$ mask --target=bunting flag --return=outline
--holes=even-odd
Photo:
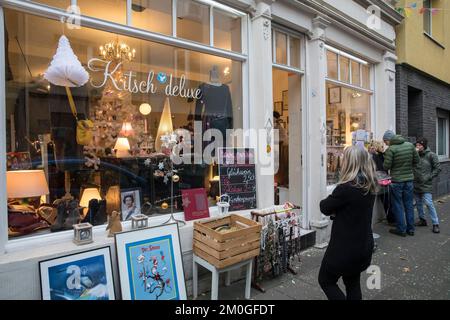
[[[419,8],[417,2],[413,2],[408,4],[403,7],[397,7],[396,9],[399,13],[404,15],[408,19],[413,13],[415,11]],[[428,11],[432,13],[432,15],[435,15],[441,11],[443,11],[447,9],[439,8],[427,8],[422,6],[417,12],[422,15],[423,14]]]

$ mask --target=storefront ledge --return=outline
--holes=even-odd
[[[0,256],[0,271],[5,264],[41,258],[49,259],[55,257],[81,252],[107,246],[114,246],[114,237],[107,237],[106,225],[93,227],[93,238],[94,242],[86,245],[76,245],[73,241],[73,230],[18,239],[9,241],[5,247],[6,253]],[[188,221],[185,226],[180,227],[179,231],[180,235],[181,248],[183,253],[193,252],[193,221]],[[163,215],[149,218],[149,227],[161,225],[169,219],[170,215]],[[248,218],[252,217],[249,210],[233,212],[233,214],[238,214]],[[131,231],[131,221],[122,222],[123,231]],[[210,216],[215,217],[219,215],[217,207],[210,207]],[[180,212],[173,215],[175,218],[180,220],[184,219],[184,214]]]
[[[320,228],[318,229],[326,228],[330,223],[331,222],[327,219],[323,219],[321,220],[314,220],[310,222],[310,226],[314,228]]]

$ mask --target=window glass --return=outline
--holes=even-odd
[[[362,83],[362,87],[366,89],[371,89],[370,80],[370,66],[368,65],[362,65]]]
[[[299,68],[301,67],[300,58],[300,41],[298,38],[290,37],[290,66],[297,68]]]
[[[33,0],[33,2],[41,3],[46,5],[62,9],[66,10],[71,4],[71,1],[69,0]]]
[[[432,6],[432,1],[430,0],[427,0],[423,1],[423,8],[425,9],[423,13],[423,25],[424,31],[430,35],[432,35],[432,14],[431,10]]]
[[[340,56],[340,81],[348,83],[350,83],[350,59],[342,56]]]
[[[352,61],[351,64],[352,82],[352,84],[357,86],[361,86],[361,80],[360,78],[361,74],[360,69],[360,65],[358,62]]]
[[[214,46],[223,49],[237,52],[241,52],[241,17],[233,14],[229,13],[216,9],[214,9]]]
[[[22,225],[11,213],[9,221],[10,237],[25,235],[28,226],[33,229],[32,235],[70,229],[75,222],[86,221],[96,225],[106,223],[106,214],[117,210],[124,220],[139,212],[152,216],[171,212],[171,180],[174,188],[173,212],[183,211],[180,193],[183,189],[205,188],[210,205],[215,205],[219,187],[212,177],[218,168],[200,153],[200,161],[193,162],[194,144],[192,137],[196,123],[204,135],[199,149],[210,155],[205,149],[212,143],[207,140],[206,129],[215,129],[226,138],[223,145],[230,145],[231,139],[226,134],[227,129],[242,128],[242,71],[241,62],[88,28],[66,30],[65,34],[73,51],[89,75],[89,81],[83,86],[70,88],[78,118],[78,123],[71,108],[66,89],[49,83],[43,76],[54,56],[61,34],[60,22],[5,9],[7,40],[6,122],[8,171],[20,169],[44,169],[48,178],[40,181],[24,175],[21,179],[31,186],[36,186],[38,195],[48,193],[45,202],[49,204],[39,214],[42,218],[37,225]],[[16,203],[28,202],[33,210],[39,206],[39,198],[34,194],[14,193],[14,186],[8,184],[8,193]],[[184,162],[171,163],[169,155],[173,148],[181,152]],[[114,50],[122,49],[123,55],[109,54],[106,49],[109,42]],[[172,164],[178,172],[173,180],[170,175]],[[72,196],[75,202],[61,200],[67,194]],[[78,211],[78,200],[84,208]],[[43,191],[47,185],[49,192]],[[16,211],[24,208],[15,207]]]
[[[170,35],[172,34],[172,1],[168,0],[164,1],[144,0],[132,0],[132,25],[135,27],[154,32]]]
[[[276,63],[280,64],[287,65],[287,35],[283,33],[276,31],[275,32],[276,53]]]
[[[338,54],[331,51],[327,51],[327,77],[331,79],[338,80]]]
[[[358,130],[364,130],[369,133],[371,131],[370,122],[371,117],[370,112],[370,107],[371,95],[367,93],[329,83],[327,85],[327,110],[326,108],[327,119],[326,123],[327,129],[327,185],[338,183],[344,148],[353,144],[353,133]]]
[[[206,44],[210,44],[210,7],[190,0],[177,0],[177,35],[178,37]]]
[[[439,157],[440,156],[444,156],[448,155],[447,152],[448,144],[447,137],[448,127],[447,129],[448,123],[448,119],[439,117],[438,120],[438,126],[437,131],[438,131],[437,135],[438,139],[438,145],[437,149]]]
[[[98,0],[94,1],[90,0],[77,0],[77,4],[79,7],[82,15],[84,15],[100,19],[117,23],[122,24],[126,24],[126,20],[127,14],[126,10],[127,8],[127,0]]]

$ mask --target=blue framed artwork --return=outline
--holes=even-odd
[[[113,280],[110,247],[102,248],[48,260],[42,261],[39,264],[41,283],[42,300],[115,300],[114,284]]]
[[[115,234],[119,275],[121,286],[122,299],[127,300],[186,300],[187,296],[185,282],[178,228],[178,224],[168,224],[161,226],[141,229],[125,232]]]

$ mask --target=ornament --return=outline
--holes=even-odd
[[[269,155],[271,152],[271,146],[268,144],[266,148],[266,151]]]
[[[89,74],[81,64],[71,47],[67,37],[63,35],[60,37],[56,54],[54,55],[49,67],[44,74],[44,78],[52,84],[67,87],[80,87],[87,83],[89,79]]]
[[[175,174],[174,176],[173,174],[172,181],[175,183],[179,182],[180,178],[179,176]]]
[[[165,202],[161,204],[161,208],[165,210],[168,209],[169,206],[167,202]]]

